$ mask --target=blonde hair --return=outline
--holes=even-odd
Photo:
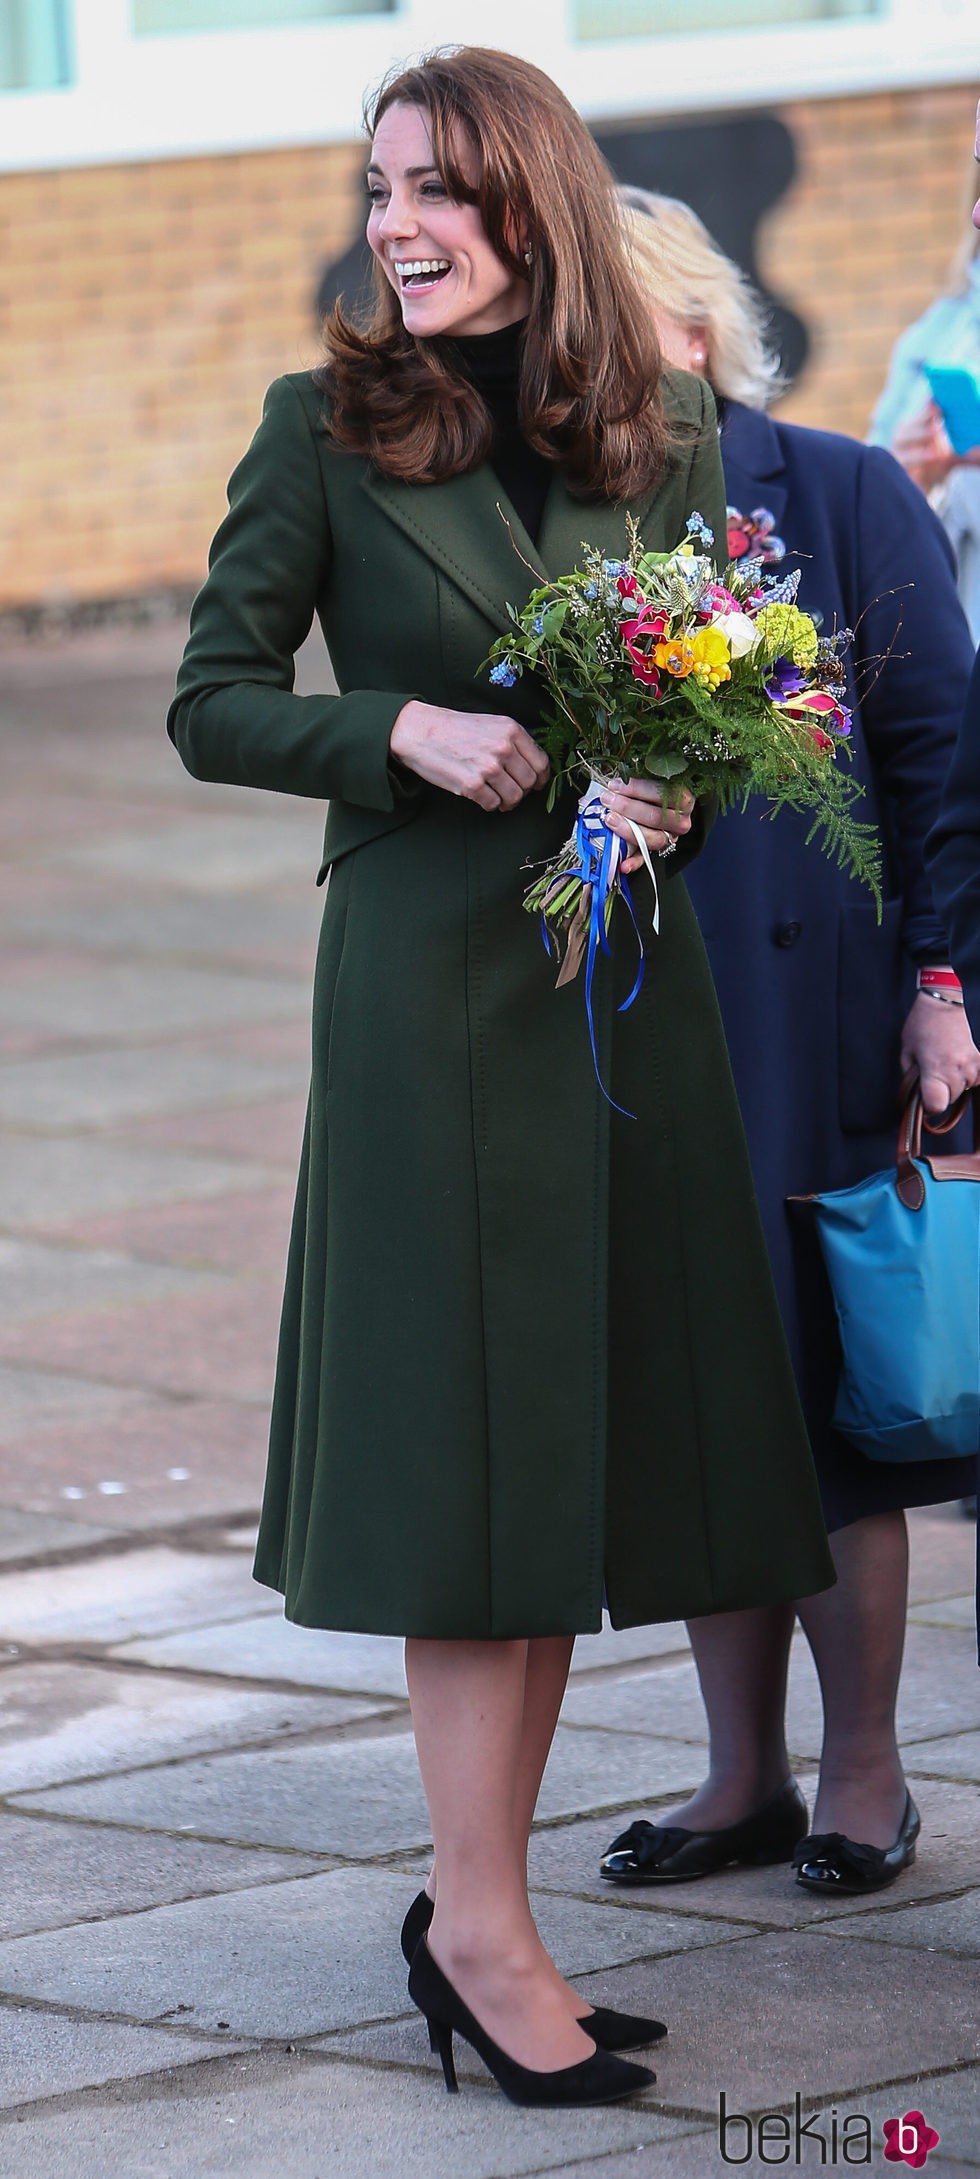
[[[704,326],[708,355],[705,375],[716,393],[756,408],[764,408],[785,386],[778,356],[769,343],[769,322],[764,304],[745,273],[720,250],[695,212],[681,200],[626,185],[618,190],[628,242],[635,269],[651,302],[686,325]]]

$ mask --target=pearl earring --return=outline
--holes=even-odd
[[[532,264],[534,255],[533,251],[529,246],[524,253],[524,262],[529,268]]]

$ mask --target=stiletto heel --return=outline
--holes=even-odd
[[[456,2095],[459,2091],[452,2046],[453,2034],[452,2027],[429,2019],[427,2023],[430,2037],[430,2047],[441,2059],[446,2089],[448,2093]]]
[[[638,2093],[652,2084],[656,2077],[648,2069],[594,2047],[591,2056],[576,2064],[548,2072],[528,2068],[508,2056],[485,2031],[435,1961],[423,1936],[417,1944],[409,1974],[409,1995],[427,2020],[442,2063],[447,2090],[452,2094],[457,2088],[451,2037],[455,2031],[477,2051],[507,2097],[516,2104],[526,2106],[588,2106],[602,2104]]]
[[[666,2025],[659,2020],[627,2014],[610,2008],[596,2007],[589,2013],[579,2016],[578,2023],[599,2049],[622,2052],[644,2048],[662,2039],[667,2033]],[[434,1902],[423,1889],[411,1904],[405,1916],[400,1935],[401,1951],[410,1967],[420,1938],[429,1930],[434,1912]],[[430,2022],[430,2048],[435,2055],[436,2047]]]

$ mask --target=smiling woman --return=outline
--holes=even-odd
[[[384,275],[401,300],[403,326],[416,337],[490,333],[527,316],[531,300],[527,277],[497,255],[483,226],[475,191],[476,161],[463,147],[458,155],[472,201],[453,200],[434,160],[431,129],[421,108],[400,101],[387,107],[377,122],[367,182],[371,208],[367,226],[367,238]],[[526,266],[533,258],[525,243],[523,258]]]
[[[805,1442],[771,1292],[710,979],[684,889],[671,876],[702,844],[704,814],[664,806],[655,780],[624,778],[616,806],[665,864],[654,993],[620,1015],[635,967],[615,932],[597,1028],[617,1099],[640,1119],[618,1125],[595,1081],[585,1020],[551,991],[538,933],[520,906],[524,866],[551,858],[574,820],[574,796],[549,805],[537,686],[500,689],[482,671],[491,645],[544,570],[573,567],[584,535],[618,565],[636,520],[651,551],[676,544],[694,507],[722,532],[725,502],[711,395],[696,379],[662,372],[652,320],[629,263],[611,177],[579,117],[548,77],[513,56],[464,46],[390,80],[369,112],[374,311],[363,325],[331,317],[324,368],[279,382],[233,481],[171,708],[171,733],[196,775],[330,799],[325,857],[330,873],[315,982],[311,1097],[289,1260],[257,1571],[301,1624],[406,1634],[412,1712],[438,1867],[402,1931],[413,1998],[427,2017],[451,2087],[453,2029],[472,2041],[517,2103],[598,2103],[648,2086],[650,2074],[617,2055],[662,2035],[661,2023],[588,2008],[541,1946],[527,1897],[527,1841],[577,1631],[599,1626],[604,1598],[618,1624],[805,1592],[831,1578]],[[294,655],[319,613],[341,694],[294,696]]]

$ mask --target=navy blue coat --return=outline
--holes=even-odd
[[[948,929],[952,962],[963,984],[965,1001],[975,1042],[980,1040],[980,653],[977,654],[959,734],[942,802],[939,820],[927,843],[927,862],[936,899]]]
[[[686,880],[705,936],[729,1043],[770,1252],[831,1528],[890,1505],[934,1502],[964,1492],[963,1463],[871,1464],[829,1427],[840,1364],[832,1309],[807,1212],[786,1208],[786,1197],[850,1184],[894,1162],[901,1027],[914,993],[914,964],[948,959],[948,940],[934,906],[923,853],[950,760],[973,655],[945,533],[920,493],[886,451],[727,403],[721,433],[728,503],[745,516],[764,506],[788,547],[778,572],[801,566],[800,605],[822,616],[823,629],[855,628],[851,658],[854,774],[867,790],[860,813],[879,825],[884,843],[885,905],[880,927],[869,895],[814,845],[805,847],[806,821],[786,811],[770,823],[759,803],[722,819]]]

